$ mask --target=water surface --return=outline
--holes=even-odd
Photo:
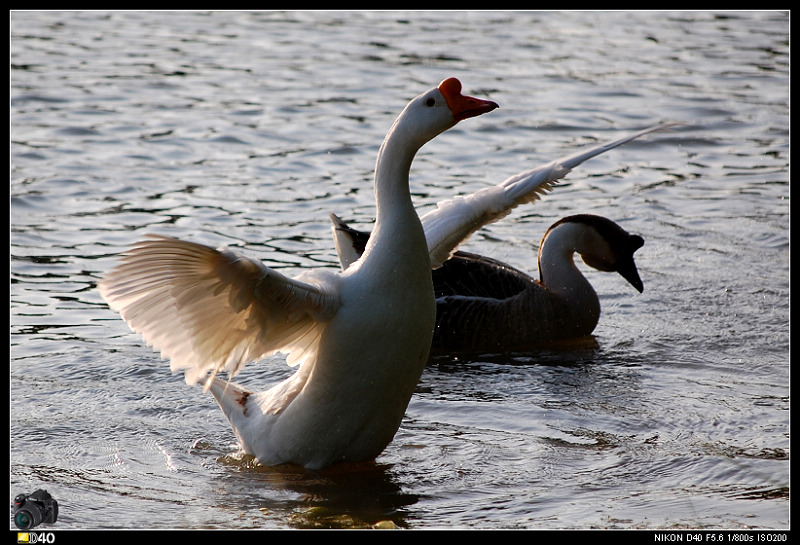
[[[263,528],[366,527],[384,520],[404,528],[625,528],[789,528],[789,17],[781,12],[364,12],[46,12],[11,12],[10,335],[10,495],[45,487],[61,504],[57,528]],[[228,245],[290,275],[308,267],[337,267],[327,216],[332,210],[355,226],[368,228],[375,216],[371,172],[382,136],[409,99],[450,76],[460,77],[467,93],[496,100],[501,109],[463,123],[423,148],[412,169],[412,193],[420,213],[456,194],[466,194],[575,149],[665,121],[685,124],[603,155],[576,169],[552,194],[476,234],[465,247],[535,274],[537,246],[547,226],[565,215],[588,212],[607,216],[647,241],[636,257],[646,290],[640,295],[620,277],[584,269],[601,297],[602,318],[590,341],[531,353],[435,358],[426,369],[395,439],[373,465],[320,472],[258,466],[239,454],[231,430],[212,397],[186,385],[102,302],[95,285],[124,249],[147,233],[161,233],[213,245]],[[237,380],[261,390],[291,373],[279,355],[247,368]]]

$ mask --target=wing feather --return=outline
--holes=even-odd
[[[173,372],[184,370],[187,383],[193,384],[205,379],[207,386],[217,373],[224,370],[233,378],[247,363],[280,351],[289,353],[288,363],[295,365],[315,355],[325,325],[341,304],[333,289],[334,275],[303,281],[289,278],[261,263],[228,251],[166,237],[150,235],[122,256],[121,263],[99,283],[99,291],[111,308],[119,312],[133,330],[141,334],[147,344],[160,351],[162,356],[170,359]]]
[[[459,246],[479,229],[504,217],[519,205],[534,202],[551,189],[576,166],[589,159],[644,135],[672,127],[677,124],[665,124],[646,129],[606,144],[591,147],[512,176],[495,186],[482,189],[472,195],[460,196],[438,203],[437,207],[424,215],[421,219],[426,235],[432,266],[435,270],[453,255]]]

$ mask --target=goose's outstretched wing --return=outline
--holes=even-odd
[[[334,288],[335,276],[305,281],[289,278],[255,261],[226,250],[218,250],[202,245],[166,237],[150,235],[123,255],[121,263],[99,283],[99,291],[111,308],[119,312],[133,330],[141,334],[148,344],[170,359],[173,372],[184,370],[186,383],[193,384],[206,379],[206,387],[218,372],[224,370],[232,377],[247,363],[279,351],[289,353],[288,363],[296,364],[316,354],[319,338],[327,321],[334,315],[340,304]]]
[[[455,252],[459,245],[479,229],[504,217],[519,205],[536,201],[545,193],[549,191],[576,166],[589,159],[644,135],[675,126],[675,124],[666,124],[646,129],[609,143],[588,148],[512,176],[498,185],[482,189],[471,195],[457,197],[438,203],[435,209],[425,214],[421,219],[426,236],[433,269],[438,268]]]

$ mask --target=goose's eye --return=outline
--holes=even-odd
[[[428,107],[432,107],[434,106],[436,102],[434,98],[428,98],[425,103],[426,106]]]

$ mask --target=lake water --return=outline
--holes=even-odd
[[[588,529],[789,529],[790,357],[789,254],[789,14],[780,12],[18,12],[11,12],[10,281],[10,497],[44,487],[60,502],[59,519],[50,529],[178,528],[363,528],[378,523],[413,529]],[[452,75],[462,80],[465,93],[497,101],[501,109],[462,123],[422,149],[413,167],[411,187],[419,212],[441,200],[492,185],[523,169],[660,122],[681,122],[680,128],[646,137],[581,165],[549,195],[476,234],[462,249],[491,256],[536,275],[536,249],[547,226],[565,215],[589,212],[609,217],[647,241],[636,257],[646,291],[640,295],[620,277],[583,268],[600,295],[603,312],[592,341],[528,353],[436,358],[428,365],[394,440],[372,466],[312,472],[290,467],[265,468],[240,455],[227,421],[211,396],[186,384],[105,305],[95,287],[123,250],[147,233],[161,233],[216,246],[229,245],[290,275],[308,267],[337,267],[327,214],[333,210],[355,227],[368,228],[375,217],[371,172],[382,137],[408,100]],[[280,355],[247,367],[236,381],[260,390],[290,374]]]

